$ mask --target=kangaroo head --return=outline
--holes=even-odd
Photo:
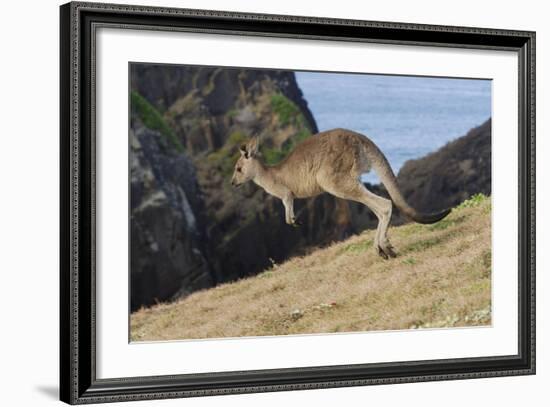
[[[252,138],[248,143],[244,144],[240,147],[240,151],[241,155],[235,165],[234,171],[231,182],[233,186],[237,186],[254,179],[256,176],[261,165],[258,159],[258,138]]]

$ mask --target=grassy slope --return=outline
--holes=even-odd
[[[294,334],[483,325],[491,324],[491,249],[490,198],[475,197],[459,206],[445,220],[433,225],[408,224],[390,229],[390,238],[398,251],[398,257],[387,261],[381,260],[372,247],[374,231],[368,231],[302,257],[293,258],[256,276],[195,293],[177,302],[160,304],[131,314],[131,337],[133,341]]]

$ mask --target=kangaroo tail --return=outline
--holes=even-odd
[[[389,194],[396,207],[409,218],[418,223],[425,224],[435,223],[444,218],[451,212],[451,209],[446,209],[442,211],[434,213],[426,214],[419,213],[406,202],[399,189],[396,178],[385,156],[377,146],[372,141],[365,137],[363,137],[365,144],[367,157],[372,167],[376,172]]]

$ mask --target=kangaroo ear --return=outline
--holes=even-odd
[[[239,150],[242,156],[245,156],[243,157],[248,158],[248,153],[247,146],[246,144],[242,144],[240,147],[240,150]]]
[[[258,137],[253,137],[248,143],[246,147],[246,151],[247,151],[249,157],[253,157],[257,155],[258,154],[259,144]]]

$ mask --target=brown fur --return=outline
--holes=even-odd
[[[298,198],[308,198],[326,192],[340,198],[356,201],[365,204],[375,213],[379,220],[375,241],[375,246],[382,258],[395,257],[395,253],[387,237],[387,232],[392,210],[392,201],[373,194],[360,181],[361,174],[368,172],[372,169],[376,171],[396,206],[409,217],[420,223],[433,223],[445,217],[449,210],[430,215],[419,214],[406,203],[399,190],[395,176],[386,158],[374,143],[365,136],[349,130],[341,129],[334,129],[310,137],[300,144],[280,163],[274,166],[267,166],[259,160],[258,139],[253,139],[241,148],[241,156],[236,164],[232,180],[232,185],[238,185],[251,180],[261,187],[268,193],[281,199],[285,207],[286,223],[293,225],[297,224],[293,209],[293,199]]]

